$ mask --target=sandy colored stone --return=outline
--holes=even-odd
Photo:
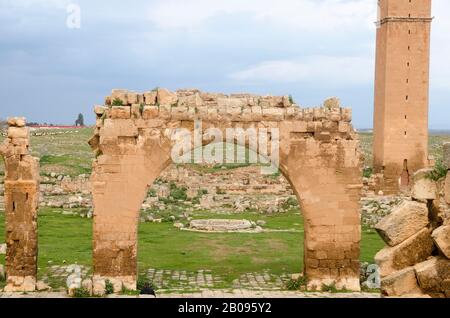
[[[450,259],[450,225],[446,225],[448,226],[442,226],[438,228],[432,233],[432,237],[436,245],[439,249],[445,256],[448,259]]]
[[[445,293],[449,291],[448,289],[449,287],[446,281],[450,279],[450,261],[447,259],[434,257],[426,261],[418,264],[414,266],[417,278],[420,286],[425,292],[430,293]]]
[[[446,166],[450,171],[450,142],[447,142],[443,144],[443,162],[444,166]]]
[[[170,106],[176,104],[178,100],[178,97],[176,93],[173,93],[169,91],[166,89],[158,89],[157,94],[157,103],[164,106]]]
[[[340,100],[336,97],[326,99],[323,103],[323,107],[324,107],[331,110],[335,109],[339,109],[340,107]]]
[[[390,246],[394,246],[399,244],[415,234],[425,227],[426,227],[429,222],[428,217],[428,209],[426,204],[412,201],[404,201],[402,204],[394,209],[391,214],[382,219],[375,227],[377,231],[386,243]]]
[[[432,180],[428,177],[428,173],[432,170],[429,169],[421,169],[414,174],[413,179],[412,197],[418,200],[436,200],[438,193],[437,186],[436,182]]]
[[[110,118],[113,119],[130,119],[131,117],[131,108],[128,106],[112,106],[110,110]]]
[[[25,127],[26,123],[26,121],[24,117],[11,117],[13,118],[8,118],[8,120],[7,122],[10,127]]]
[[[6,255],[5,259],[7,283],[4,291],[34,291],[36,287],[37,262],[37,212],[39,196],[39,169],[38,160],[30,156],[28,152],[29,136],[29,131],[23,118],[14,118],[9,120],[8,137],[2,145],[1,153],[4,157],[5,167],[4,192],[6,241]]]
[[[450,173],[447,173],[447,174],[444,185],[444,198],[446,202],[446,203],[450,205]]]
[[[431,255],[434,248],[434,244],[431,238],[431,233],[429,229],[425,228],[398,245],[393,247],[386,247],[376,254],[375,259],[376,264],[379,266],[381,277],[385,277],[397,271],[416,264],[425,260]]]
[[[414,267],[411,266],[399,271],[395,272],[381,280],[381,289],[383,294],[387,296],[399,296],[423,294],[418,284],[415,272]]]

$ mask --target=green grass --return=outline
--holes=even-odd
[[[209,270],[214,274],[219,274],[226,278],[224,287],[229,287],[232,280],[246,273],[267,270],[274,274],[297,273],[303,269],[303,220],[298,212],[294,209],[287,213],[268,216],[251,212],[231,215],[218,215],[206,211],[198,213],[195,218],[228,218],[256,220],[263,220],[267,222],[265,228],[291,230],[286,232],[271,232],[254,234],[238,233],[216,234],[200,233],[176,230],[171,223],[142,223],[139,227],[138,264],[141,272],[149,268],[192,271]],[[50,266],[76,263],[83,265],[92,266],[92,220],[73,216],[61,215],[58,210],[45,208],[40,210],[39,221],[39,253],[38,264],[40,277],[46,274]],[[361,261],[373,262],[374,255],[385,245],[375,232],[363,229],[361,248]],[[4,214],[0,212],[0,242],[4,241]],[[4,264],[4,256],[0,256],[0,263]]]

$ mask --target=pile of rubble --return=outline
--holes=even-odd
[[[376,225],[376,229],[388,246],[383,249],[376,255],[375,260],[379,267],[381,278],[381,285],[382,293],[387,296],[413,296],[450,297],[450,147],[450,143],[445,145],[445,164],[449,170],[445,180],[433,181],[429,176],[429,170],[420,170],[413,175],[412,200],[406,200]]]

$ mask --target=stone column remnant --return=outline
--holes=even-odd
[[[37,215],[39,192],[39,167],[38,160],[29,154],[29,131],[25,124],[25,118],[11,118],[7,121],[9,126],[7,137],[0,147],[0,154],[4,157],[5,167],[5,200],[6,242],[7,246],[6,257],[6,266],[7,284],[4,290],[8,292],[26,292],[35,290],[37,269],[37,254],[38,250],[37,239]]]

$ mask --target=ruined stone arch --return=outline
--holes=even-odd
[[[292,186],[301,206],[305,222],[305,273],[308,278],[310,288],[321,288],[322,284],[335,283],[337,287],[359,290],[359,247],[361,231],[358,205],[362,186],[361,161],[358,138],[351,125],[351,110],[340,107],[335,99],[327,100],[323,107],[302,110],[287,97],[256,96],[245,94],[226,95],[205,93],[195,90],[180,90],[175,93],[160,89],[143,94],[139,94],[122,90],[113,90],[112,96],[106,98],[105,106],[96,106],[97,122],[94,136],[89,143],[98,155],[93,165],[92,182],[94,206],[94,281],[107,279],[131,289],[136,289],[137,259],[137,233],[140,207],[145,197],[147,188],[171,162],[171,151],[175,141],[170,138],[173,130],[181,127],[193,132],[195,120],[201,120],[204,127],[216,127],[223,131],[227,128],[273,128],[279,131],[279,148],[280,170]]]

